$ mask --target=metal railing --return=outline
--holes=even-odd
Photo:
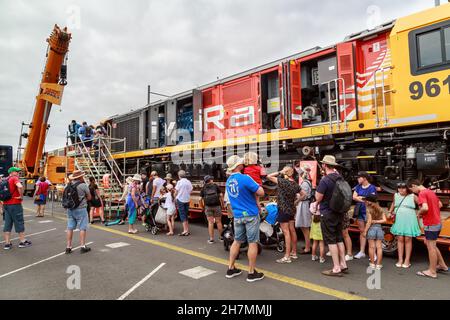
[[[375,125],[377,128],[380,126],[380,122],[378,110],[378,103],[377,98],[378,100],[377,87],[377,73],[381,72],[382,91],[381,96],[382,94],[383,111],[384,115],[383,116],[384,127],[388,125],[388,117],[387,113],[386,96],[387,93],[395,93],[395,90],[391,89],[389,90],[385,90],[385,82],[384,80],[386,71],[389,70],[393,69],[393,65],[388,67],[380,68],[375,71],[374,76],[374,104],[376,116],[376,121]]]
[[[346,95],[345,88],[346,90],[345,84],[345,80],[342,78],[337,78],[326,82],[321,83],[321,86],[326,85],[327,87],[328,99],[329,119],[330,133],[333,133],[333,124],[334,120],[332,114],[333,108],[335,108],[336,116],[336,132],[338,133],[342,130],[340,129],[341,123],[341,104],[339,103],[340,99],[340,89],[339,85],[342,81],[342,94],[344,118],[344,131],[348,131],[347,114]],[[336,91],[334,100],[331,97],[331,84],[334,83],[334,88]]]

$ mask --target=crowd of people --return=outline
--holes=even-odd
[[[348,200],[355,202],[354,209],[341,212],[333,202],[336,198],[336,189],[345,181],[339,172],[340,167],[333,156],[326,155],[320,163],[322,177],[314,191],[311,176],[311,167],[307,165],[286,166],[281,171],[267,174],[254,153],[248,153],[242,158],[234,154],[227,161],[227,179],[224,193],[209,175],[204,177],[204,185],[200,192],[201,201],[208,223],[208,244],[215,244],[214,225],[218,227],[219,241],[223,241],[222,211],[227,211],[233,222],[234,240],[230,248],[229,263],[226,278],[234,278],[243,272],[234,265],[244,242],[248,244],[247,254],[249,263],[248,282],[264,279],[264,274],[256,270],[262,208],[261,200],[264,196],[263,179],[277,185],[277,220],[283,233],[285,246],[284,255],[275,261],[281,264],[293,263],[301,255],[310,255],[313,261],[326,262],[327,256],[331,257],[332,269],[321,271],[324,276],[342,277],[349,272],[349,260],[366,258],[366,251],[369,256],[369,267],[381,270],[383,258],[382,242],[384,238],[383,224],[389,219],[395,220],[390,231],[398,239],[398,259],[394,266],[406,269],[411,267],[412,239],[420,235],[423,226],[429,257],[429,269],[417,272],[418,276],[436,278],[439,272],[449,272],[448,268],[436,244],[442,226],[440,211],[442,204],[434,192],[426,188],[417,179],[399,183],[390,208],[385,212],[378,203],[377,195],[378,189],[370,183],[370,176],[365,172],[358,173],[358,182]],[[175,234],[175,217],[179,215],[182,231],[177,235],[185,237],[190,236],[188,216],[193,187],[184,170],[179,170],[177,182],[169,172],[163,179],[156,170],[148,176],[144,173],[128,177],[120,200],[124,203],[119,225],[128,222],[128,233],[137,234],[136,224],[140,221],[145,227],[154,220],[167,227],[167,237]],[[71,254],[73,232],[77,227],[80,231],[80,241],[82,254],[91,251],[86,245],[86,233],[89,222],[94,224],[94,212],[98,210],[102,223],[105,223],[102,198],[95,180],[90,177],[89,185],[84,182],[85,172],[77,170],[69,177],[70,181],[64,192],[63,202],[68,216],[66,253]],[[31,247],[31,242],[25,239],[22,203],[23,188],[17,176],[20,169],[14,167],[9,169],[8,185],[11,193],[11,199],[3,201],[5,214],[4,238],[6,250],[11,249],[10,233],[14,224],[20,239],[19,247]],[[43,176],[36,187],[35,203],[38,207],[36,216],[43,216],[49,185],[48,181]],[[360,231],[358,254],[353,255],[352,241],[348,232],[352,219],[356,220]],[[298,251],[297,229],[305,236],[305,246]]]
[[[69,138],[70,138],[72,144],[80,144],[81,149],[83,144],[88,151],[92,148],[96,149],[98,146],[95,145],[98,138],[107,137],[107,131],[104,123],[100,123],[96,126],[92,125],[88,125],[85,121],[80,125],[76,120],[72,120],[68,127]]]

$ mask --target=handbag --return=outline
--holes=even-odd
[[[164,224],[164,226],[167,222],[167,210],[160,206],[159,206],[158,210],[156,214],[155,219],[156,223],[160,224]]]

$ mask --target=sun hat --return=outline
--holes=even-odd
[[[172,174],[170,173],[168,173],[164,179],[173,179]]]
[[[227,161],[227,165],[228,167],[227,171],[231,173],[234,170],[240,165],[243,165],[245,160],[237,155],[232,155],[234,156],[229,157]]]
[[[142,179],[140,174],[135,174],[132,178],[133,181],[137,181],[142,182]]]
[[[70,180],[73,180],[78,179],[85,176],[86,175],[84,171],[80,170],[75,170],[69,177]]]
[[[13,172],[19,172],[23,170],[17,167],[12,167],[8,169],[8,174],[9,174]]]
[[[321,162],[321,163],[326,164],[332,166],[341,166],[337,163],[336,162],[336,158],[334,156],[330,155],[325,155],[322,161]]]
[[[133,182],[133,178],[131,177],[127,177],[126,179],[126,183],[129,184]]]

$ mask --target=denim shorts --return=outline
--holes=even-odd
[[[188,220],[189,207],[189,203],[185,203],[178,200],[177,201],[177,206],[179,215],[181,222],[184,222]]]
[[[370,240],[384,240],[384,232],[381,226],[381,225],[376,224],[378,225],[372,225],[369,229],[367,233],[367,239]]]
[[[259,242],[259,229],[260,221],[259,216],[254,216],[250,217],[236,218],[235,217],[234,222],[235,240],[241,243],[246,242],[250,243],[254,243]]]
[[[21,233],[25,231],[24,222],[23,209],[21,204],[13,204],[11,205],[5,205],[3,206],[4,210],[4,225],[3,232],[11,232],[13,225],[14,225],[16,233]]]
[[[440,223],[439,225],[427,226],[424,227],[424,231],[426,240],[434,241],[437,240],[440,234],[442,227],[442,226]]]
[[[82,231],[86,231],[88,227],[88,213],[86,208],[78,208],[76,209],[67,211],[68,218],[67,229],[71,231],[75,230],[78,227]]]

